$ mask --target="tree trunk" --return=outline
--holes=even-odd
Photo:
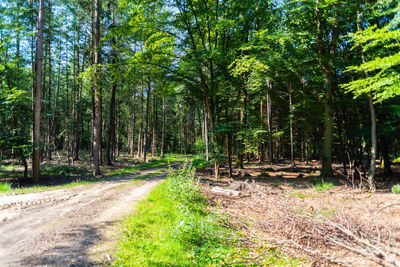
[[[95,21],[94,34],[94,47],[93,45],[94,53],[95,74],[94,76],[95,98],[95,115],[93,135],[93,151],[94,171],[94,175],[100,175],[100,155],[102,136],[101,137],[102,117],[102,100],[100,82],[99,83],[100,77],[99,68],[98,64],[100,64],[100,49],[99,45],[100,39],[100,4],[100,0],[94,0],[94,17]]]
[[[317,30],[316,39],[319,57],[319,63],[323,77],[323,83],[325,91],[324,98],[324,127],[323,148],[322,165],[321,176],[326,177],[333,177],[332,162],[332,155],[333,133],[333,83],[334,81],[332,65],[333,66],[332,58],[334,57],[337,40],[337,14],[335,14],[335,29],[333,29],[330,45],[330,54],[324,52],[322,25],[320,14],[319,5],[319,0],[316,0],[316,6],[315,11],[317,22]]]
[[[165,157],[164,156],[165,142],[165,135],[166,117],[166,109],[165,96],[163,96],[162,99],[162,107],[163,113],[162,126],[162,130],[161,147],[161,158]]]
[[[370,94],[368,97],[370,113],[371,127],[371,158],[369,172],[368,177],[368,181],[369,187],[372,192],[376,191],[375,179],[376,167],[377,141],[376,132],[376,118],[375,109],[372,96]],[[357,9],[357,30],[360,31],[362,30],[361,21],[361,14]],[[366,63],[363,46],[361,44],[361,60],[364,65]],[[368,73],[364,72],[366,78],[368,78]]]
[[[205,151],[206,161],[209,161],[209,157],[208,142],[208,114],[205,110],[203,113],[204,113],[204,131],[205,147]]]
[[[293,122],[292,105],[292,94],[293,93],[289,92],[289,113],[290,119],[289,117],[290,125],[290,143],[291,161],[291,165],[294,166],[294,151],[293,134]]]
[[[39,181],[40,175],[40,140],[41,136],[40,127],[41,104],[42,76],[43,37],[44,19],[44,0],[39,0],[38,24],[37,28],[38,28],[37,42],[36,51],[36,87],[35,98],[34,121],[33,144],[34,144],[33,155],[32,167],[33,173],[33,180],[35,183]]]
[[[153,97],[153,115],[152,132],[152,147],[151,151],[152,157],[154,157],[156,148],[156,137],[157,119],[156,102],[156,94],[154,94]]]
[[[138,139],[138,145],[137,158],[139,158],[140,159],[142,154],[143,142],[142,144],[143,138],[142,139],[143,133],[143,111],[144,93],[144,88],[143,81],[141,81],[141,98],[140,109],[141,107],[140,116],[140,121]]]
[[[51,110],[51,104],[52,76],[51,49],[51,39],[49,36],[48,44],[48,64],[49,62],[48,71],[48,95],[47,93],[48,102],[47,107],[48,105],[48,112],[46,113],[50,114]],[[51,159],[51,149],[50,145],[51,141],[51,120],[50,116],[47,116],[47,134],[46,138],[47,148],[46,146],[47,157],[50,162]],[[51,19],[50,21],[51,15],[51,9],[52,9],[51,5],[51,1],[49,1],[49,8],[48,6],[49,12],[49,22],[48,20],[49,28],[49,35],[51,34]]]
[[[134,146],[135,134],[135,130],[136,116],[135,111],[136,93],[136,88],[135,91],[133,93],[132,111],[131,131],[132,131],[131,135],[130,152],[131,157],[133,157],[134,151]]]
[[[109,124],[107,136],[106,149],[106,164],[109,165],[113,165],[112,160],[112,153],[114,149],[113,143],[115,134],[115,102],[117,85],[115,76],[113,78],[112,91],[110,103],[109,120]],[[112,63],[116,69],[115,63],[116,64],[117,59],[116,50],[116,40],[114,36],[112,39]],[[115,72],[117,71],[114,69]]]
[[[151,86],[150,82],[148,82],[147,97],[146,102],[146,106],[145,123],[145,127],[143,143],[143,162],[147,162],[146,156],[147,150],[148,131],[149,125],[148,126],[149,118],[149,114],[150,100]]]
[[[267,123],[268,131],[268,139],[269,137],[268,144],[268,159],[270,164],[274,163],[273,150],[272,129],[272,119],[271,104],[270,93],[271,92],[267,91],[266,102]],[[272,88],[272,85],[270,81],[267,81],[267,85],[269,90],[273,89]]]

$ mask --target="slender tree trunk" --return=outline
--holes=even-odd
[[[369,172],[368,177],[368,181],[369,187],[372,192],[376,191],[375,179],[376,167],[377,144],[376,129],[376,118],[375,109],[372,96],[370,94],[368,97],[370,113],[371,127],[371,159]],[[357,11],[357,30],[360,31],[362,30],[361,21],[361,15],[359,11]],[[363,46],[361,46],[361,60],[364,65],[366,63]],[[366,78],[368,78],[368,73],[364,72]]]
[[[267,123],[268,131],[268,158],[270,164],[274,163],[273,150],[272,129],[272,121],[271,102],[270,95],[269,91],[267,91],[266,102]],[[270,91],[271,88],[272,90],[272,85],[270,81],[267,81],[267,85]]]
[[[36,86],[35,99],[34,120],[33,145],[34,143],[33,156],[32,166],[33,174],[33,181],[38,182],[40,178],[40,140],[41,136],[40,127],[41,104],[42,76],[43,37],[44,19],[44,0],[39,0],[38,24],[37,28],[38,28],[37,42],[36,51]]]
[[[59,94],[60,88],[61,68],[61,59],[62,45],[61,40],[60,38],[59,49],[59,60],[58,65],[57,84],[55,98],[54,100],[53,113],[51,124],[51,128],[52,142],[53,148],[56,149],[56,138],[57,140],[56,132],[56,128],[55,119],[58,113],[57,109],[58,107]]]
[[[165,96],[163,96],[162,99],[162,107],[163,113],[162,126],[162,130],[161,147],[161,158],[165,157],[164,156],[165,142],[165,135],[166,117],[166,105]]]
[[[144,88],[143,81],[141,81],[141,92],[140,113],[140,121],[138,139],[138,147],[137,158],[139,158],[140,159],[142,154],[143,142],[142,144],[143,138],[142,139],[143,133],[143,110],[144,104],[143,106],[144,98]]]
[[[111,98],[110,103],[109,123],[107,139],[106,146],[106,164],[109,165],[113,165],[112,160],[113,143],[115,134],[115,105],[116,93],[117,85],[115,77],[114,77],[113,81]],[[115,65],[117,60],[116,49],[116,41],[115,37],[113,37],[112,42],[112,63],[114,66],[115,69],[116,67]]]
[[[289,112],[290,120],[289,118],[290,124],[290,142],[291,160],[291,165],[294,166],[294,150],[293,133],[293,122],[292,105],[292,94],[293,93],[289,92]]]
[[[205,110],[203,113],[204,113],[204,131],[205,147],[205,151],[206,161],[209,161],[209,152],[208,145],[209,147],[208,142],[208,114]]]
[[[156,137],[157,119],[156,102],[156,94],[154,94],[153,97],[153,115],[152,132],[152,147],[151,151],[152,157],[154,157],[156,148]]]
[[[143,142],[143,161],[146,162],[147,162],[146,154],[147,152],[147,148],[148,132],[149,124],[148,126],[149,118],[149,114],[150,100],[151,86],[150,82],[148,82],[147,97],[146,101],[146,105],[145,124],[145,128]]]
[[[136,95],[136,88],[135,91],[133,93],[132,111],[131,132],[132,130],[131,136],[130,153],[131,157],[133,157],[134,151],[135,133],[136,115],[135,109]]]
[[[93,135],[93,150],[94,172],[95,175],[100,175],[100,162],[101,152],[100,154],[102,137],[101,135],[102,121],[102,100],[100,82],[100,73],[98,64],[100,64],[100,49],[99,45],[100,39],[100,0],[94,0],[94,17],[95,21],[94,34],[94,47],[93,45],[94,53],[95,74],[94,76],[95,98],[95,115]]]
[[[80,138],[80,129],[81,107],[81,103],[80,105],[82,88],[81,83],[79,83],[78,85],[77,83],[75,90],[77,90],[76,98],[75,102],[74,133],[74,161],[79,160]],[[79,45],[80,39],[80,29],[78,26],[77,31],[77,35],[76,56],[76,74],[74,74],[76,78],[75,79],[77,80],[79,76],[80,72],[80,43]]]
[[[49,36],[48,45],[48,64],[49,62],[48,71],[48,95],[47,93],[48,102],[47,107],[48,105],[48,112],[46,113],[50,114],[51,110],[52,80],[52,73],[51,52],[51,39]],[[51,120],[50,116],[47,116],[47,134],[46,138],[47,148],[46,146],[47,157],[50,162],[51,159],[51,149],[50,145],[51,141]],[[49,13],[48,15],[49,19],[48,23],[49,25],[49,35],[51,35],[51,12],[52,8],[51,5],[51,1],[49,1],[49,7],[48,5]]]
[[[106,151],[106,164],[109,165],[113,165],[112,160],[112,155],[113,146],[112,144],[113,140],[113,136],[115,136],[115,101],[117,84],[114,82],[112,87],[112,91],[110,103],[109,124],[107,136]]]

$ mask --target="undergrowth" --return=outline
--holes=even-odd
[[[313,187],[316,192],[320,192],[328,190],[334,187],[334,184],[330,182],[324,182],[324,180],[323,179],[319,180],[314,178],[309,181],[313,184]]]
[[[0,192],[7,192],[11,190],[11,184],[6,182],[7,183],[0,183]]]
[[[196,169],[190,164],[176,171],[171,171],[166,180],[152,191],[147,199],[138,204],[136,212],[123,222],[123,236],[120,242],[116,256],[115,266],[247,266],[252,265],[249,261],[250,250],[241,244],[235,237],[238,233],[222,224],[221,219],[207,208],[207,202],[201,192],[198,182],[194,177]],[[275,256],[268,249],[261,256],[264,261],[270,265],[279,265],[283,266],[296,265],[296,261],[288,258]]]
[[[392,188],[392,193],[396,194],[400,194],[400,184],[396,184],[398,185],[394,185]]]

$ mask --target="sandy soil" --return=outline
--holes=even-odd
[[[118,229],[117,224],[134,209],[135,204],[146,196],[165,176],[166,172],[153,176],[147,180],[136,182],[134,178],[153,173],[158,169],[152,169],[136,175],[118,177],[110,181],[106,181],[88,185],[83,185],[69,188],[18,195],[0,195],[0,266],[83,266],[102,265],[112,260],[111,255],[118,239]]]

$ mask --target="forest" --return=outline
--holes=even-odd
[[[293,170],[293,178],[321,185],[342,184],[370,193],[379,192],[400,193],[400,61],[400,4],[394,0],[101,0],[3,0],[0,4],[0,184],[12,187],[59,184],[69,170],[86,166],[84,177],[105,177],[123,163],[154,167],[172,161],[191,158],[192,164],[200,170],[196,174],[208,187],[229,179],[242,181],[240,186],[249,187],[254,177],[268,177],[276,184]],[[210,188],[206,194],[236,194],[240,188]],[[385,262],[375,255],[374,262],[398,267],[396,260]],[[188,176],[192,175],[190,166],[184,168]],[[61,170],[56,176],[51,170]]]

